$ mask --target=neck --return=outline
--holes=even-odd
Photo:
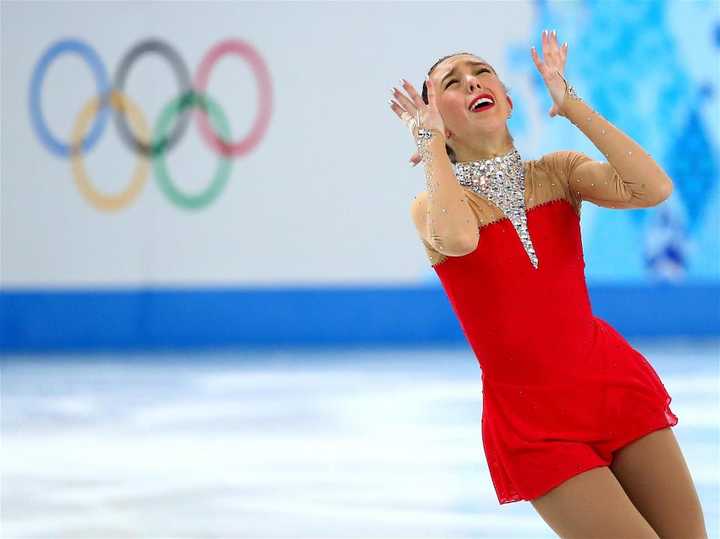
[[[495,135],[488,135],[469,141],[458,141],[457,139],[452,147],[458,162],[464,162],[488,159],[506,154],[514,148],[507,131],[499,132]]]

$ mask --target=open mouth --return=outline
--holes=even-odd
[[[492,108],[495,104],[494,100],[491,95],[487,94],[482,94],[474,99],[471,103],[469,108],[471,112],[483,112],[488,110]]]

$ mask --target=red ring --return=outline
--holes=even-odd
[[[259,89],[259,110],[254,123],[248,135],[237,143],[227,143],[218,138],[211,126],[206,110],[202,106],[195,111],[201,134],[210,145],[222,155],[229,155],[238,156],[249,152],[260,140],[269,124],[272,101],[271,95],[272,89],[270,75],[261,57],[251,45],[243,41],[228,39],[217,44],[208,51],[199,65],[195,80],[194,86],[200,96],[204,95],[208,83],[210,71],[222,56],[229,53],[234,53],[244,58],[250,66],[256,78]]]

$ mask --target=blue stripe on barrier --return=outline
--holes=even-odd
[[[445,294],[439,286],[423,287],[272,288],[260,289],[219,288],[203,289],[145,289],[114,291],[0,290],[0,347],[6,352],[110,351],[245,346],[277,346],[462,344],[466,342]],[[605,286],[589,287],[593,312],[610,323],[628,338],[661,336],[714,337],[720,336],[720,284],[707,285]]]

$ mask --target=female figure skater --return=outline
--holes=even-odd
[[[582,131],[609,160],[598,162],[577,151],[556,151],[535,160],[522,160],[505,125],[514,104],[494,69],[475,54],[458,53],[440,59],[429,71],[420,96],[409,82],[403,81],[405,93],[393,88],[392,110],[409,125],[419,150],[411,161],[425,163],[426,190],[413,200],[411,214],[426,251],[481,367],[483,392],[482,440],[492,482],[500,504],[528,499],[548,525],[563,538],[656,538],[698,539],[707,537],[701,506],[689,471],[672,429],[679,420],[670,408],[671,398],[652,365],[608,323],[592,313],[585,280],[579,218],[582,200],[610,208],[648,208],[663,202],[673,191],[672,181],[648,153],[584,102],[562,76],[569,47],[558,45],[556,32],[542,34],[543,60],[532,47],[531,54],[553,100],[550,116],[562,115]]]

